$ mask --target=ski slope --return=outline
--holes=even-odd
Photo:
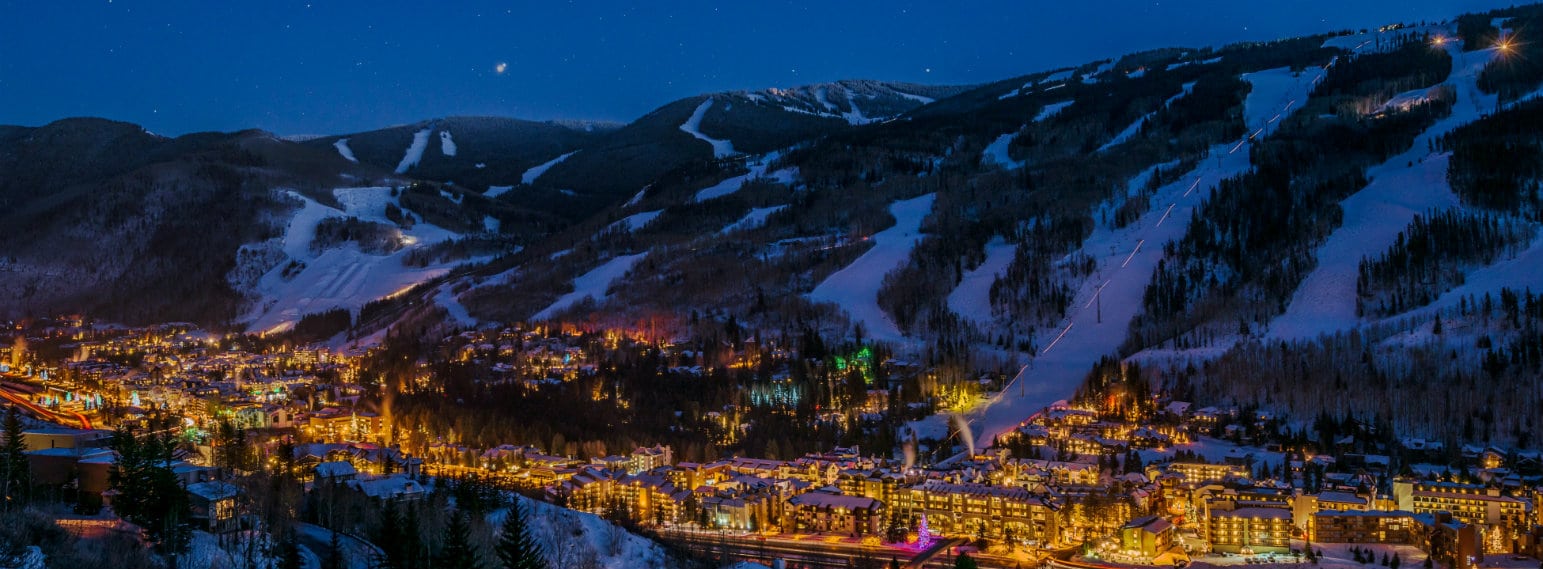
[[[334,146],[340,155],[347,160],[354,163],[358,163],[358,161],[348,144],[349,138],[342,138],[334,142]]]
[[[524,172],[521,177],[521,184],[526,185],[532,184],[548,171],[549,169],[565,160],[579,151],[573,151],[561,155],[551,160],[531,168]]]
[[[1073,104],[1075,100],[1066,100],[1068,101],[1059,102],[1045,105],[1037,114],[1033,120],[1034,123],[1042,122],[1057,115],[1063,110]]]
[[[791,185],[796,180],[797,172],[797,167],[779,169],[767,176],[766,171],[770,164],[778,158],[779,154],[774,152],[760,157],[748,164],[749,171],[742,175],[731,177],[711,186],[698,191],[693,198],[693,202],[701,202],[732,194],[741,189],[745,183],[764,178],[776,183]]]
[[[1053,402],[1070,397],[1099,358],[1115,353],[1127,334],[1129,323],[1141,309],[1144,292],[1161,257],[1164,245],[1183,237],[1194,210],[1222,180],[1249,169],[1249,135],[1239,140],[1212,146],[1211,157],[1201,161],[1192,172],[1156,190],[1151,199],[1152,208],[1136,221],[1120,229],[1099,225],[1082,245],[1081,252],[1095,258],[1098,269],[1080,285],[1065,319],[1055,328],[1035,337],[1040,352],[1003,390],[969,415],[979,448],[988,446],[998,434],[1015,429],[1021,422]],[[1323,69],[1314,67],[1296,76],[1286,67],[1243,75],[1253,87],[1244,103],[1244,119],[1251,133],[1259,132],[1304,102]]]
[[[700,126],[706,112],[710,109],[714,102],[713,98],[708,98],[696,108],[688,120],[678,128],[683,131],[711,145],[713,152],[714,158],[721,158],[733,155],[735,151],[730,141],[711,138],[700,131]]]
[[[1100,153],[1126,142],[1139,133],[1145,122],[1153,116],[1156,111],[1144,114],[1134,121],[1108,142],[1100,147],[1095,151]],[[1192,82],[1183,85],[1181,92],[1165,100],[1161,108],[1166,108],[1179,99],[1190,93],[1196,83]]]
[[[440,131],[441,150],[442,154],[448,157],[454,157],[457,152],[457,147],[449,131]]]
[[[550,305],[532,316],[531,320],[541,320],[550,319],[556,314],[587,298],[592,298],[601,303],[606,299],[608,290],[611,284],[625,275],[635,263],[645,257],[647,253],[638,254],[616,257],[576,278],[573,283],[574,291],[564,295]]]
[[[896,224],[871,236],[874,246],[846,267],[830,275],[807,295],[814,302],[831,302],[846,310],[854,323],[860,323],[866,331],[866,336],[877,340],[904,341],[904,335],[877,303],[877,294],[885,276],[903,264],[921,237],[920,229],[924,218],[931,212],[936,194],[927,194],[920,197],[893,202],[888,209],[896,220]]]
[[[957,287],[947,296],[947,306],[954,312],[964,318],[983,324],[989,324],[995,320],[989,296],[991,287],[1013,260],[1017,249],[1016,245],[1008,243],[999,236],[990,240],[985,246],[986,258],[979,266],[965,273]]]
[[[637,213],[616,221],[607,226],[601,233],[605,233],[615,230],[621,230],[627,232],[634,232],[640,230],[655,219],[665,211],[663,209]]]
[[[766,220],[770,215],[787,208],[786,204],[761,208],[754,208],[743,217],[731,224],[725,227],[720,231],[720,235],[731,233],[737,231],[757,228],[765,224]]]
[[[1023,166],[1024,162],[1013,160],[1009,155],[1009,146],[1017,134],[1017,130],[1001,135],[983,149],[981,161],[983,165],[996,164],[1008,170],[1014,170]]]
[[[406,151],[403,158],[395,169],[395,173],[399,174],[403,174],[420,162],[429,142],[430,128],[424,128],[414,134],[412,142]]]
[[[1343,223],[1316,250],[1317,265],[1293,294],[1285,313],[1273,320],[1267,333],[1273,339],[1303,339],[1354,327],[1362,322],[1355,310],[1359,264],[1363,257],[1375,256],[1387,250],[1416,215],[1461,206],[1446,180],[1449,154],[1430,152],[1430,143],[1458,127],[1475,120],[1495,106],[1495,96],[1481,94],[1476,87],[1477,76],[1494,57],[1494,50],[1463,52],[1458,42],[1447,42],[1446,49],[1453,58],[1453,72],[1443,84],[1453,86],[1457,97],[1451,115],[1438,121],[1416,138],[1408,150],[1367,171],[1369,185],[1339,203],[1344,211]]]
[[[292,196],[302,200],[303,206],[290,220],[282,240],[282,249],[289,259],[304,264],[304,268],[287,280],[283,275],[290,262],[282,262],[262,276],[254,289],[260,299],[246,319],[251,332],[274,332],[290,329],[303,315],[339,308],[356,311],[367,302],[403,292],[415,285],[447,273],[455,263],[442,263],[419,267],[404,265],[403,260],[413,250],[458,237],[455,233],[421,221],[402,233],[406,246],[390,255],[374,255],[361,252],[353,243],[315,253],[309,249],[318,225],[324,218],[349,216],[394,225],[384,217],[386,205],[395,202],[389,187],[337,188],[333,193],[344,209],[333,208],[292,192]]]

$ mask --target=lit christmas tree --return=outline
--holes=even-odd
[[[921,514],[918,531],[918,538],[916,544],[917,548],[921,550],[929,549],[932,545],[934,538],[928,526],[928,522],[925,514]]]

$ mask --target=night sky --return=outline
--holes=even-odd
[[[0,0],[0,124],[38,125],[68,116],[100,116],[139,123],[160,134],[257,127],[283,134],[347,133],[448,115],[498,115],[532,119],[577,118],[629,121],[676,98],[712,91],[789,86],[848,78],[866,78],[942,84],[981,83],[1154,47],[1215,45],[1409,21],[1431,20],[1513,4],[1512,0],[1258,0],[881,2],[865,0],[814,2],[731,2],[721,6],[695,2],[442,3],[434,2],[185,2]]]

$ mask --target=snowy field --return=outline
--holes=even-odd
[[[343,138],[334,142],[334,146],[340,155],[345,159],[351,162],[358,163],[358,161],[348,144],[349,138]]]
[[[634,264],[646,256],[646,252],[638,254],[616,257],[578,277],[574,281],[574,291],[563,296],[547,307],[532,316],[532,320],[540,320],[549,319],[559,312],[587,298],[592,298],[601,303],[606,299],[608,290],[612,283],[624,276]]]
[[[1446,179],[1449,154],[1430,152],[1430,143],[1456,128],[1475,120],[1495,105],[1495,96],[1481,94],[1476,87],[1477,76],[1494,57],[1493,49],[1463,53],[1460,42],[1449,42],[1446,47],[1454,62],[1452,75],[1443,83],[1454,87],[1457,98],[1450,116],[1437,122],[1416,138],[1409,149],[1368,170],[1369,185],[1340,203],[1344,213],[1343,223],[1316,251],[1317,265],[1296,290],[1285,312],[1270,325],[1268,337],[1276,339],[1303,339],[1352,328],[1362,323],[1355,310],[1357,276],[1362,257],[1378,255],[1387,250],[1415,216],[1461,206]]]
[[[887,341],[904,341],[903,334],[877,303],[877,294],[885,275],[901,266],[921,237],[920,228],[923,220],[931,211],[936,194],[927,195],[892,203],[889,210],[896,220],[896,225],[870,236],[875,245],[848,266],[832,274],[817,286],[808,296],[812,301],[834,303],[848,311],[854,323],[861,323],[869,338]]]

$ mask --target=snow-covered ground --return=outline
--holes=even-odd
[[[443,155],[451,157],[455,156],[457,152],[457,147],[449,131],[440,131],[441,151]]]
[[[457,324],[464,327],[475,327],[478,323],[477,319],[471,316],[468,311],[460,302],[456,294],[452,291],[450,282],[439,286],[433,298],[441,307],[445,308],[451,319]]]
[[[422,221],[402,233],[409,245],[390,255],[373,255],[362,252],[352,243],[313,254],[310,247],[317,226],[324,218],[349,216],[394,225],[384,217],[386,205],[395,202],[389,187],[337,188],[333,194],[345,208],[339,210],[291,192],[305,204],[289,221],[281,248],[290,259],[304,263],[304,268],[287,280],[282,276],[290,262],[282,262],[262,276],[255,288],[261,299],[248,317],[250,331],[258,332],[287,330],[304,315],[341,307],[355,311],[367,302],[403,292],[412,286],[447,273],[454,263],[433,264],[423,267],[404,266],[403,259],[414,249],[454,238],[459,235]]]
[[[494,198],[510,191],[515,187],[513,186],[489,186],[484,195],[485,197]]]
[[[1458,42],[1449,42],[1446,48],[1453,58],[1453,72],[1444,84],[1453,86],[1457,98],[1450,116],[1438,121],[1415,139],[1408,150],[1367,171],[1369,185],[1339,203],[1344,211],[1343,223],[1316,251],[1317,265],[1296,290],[1285,312],[1270,325],[1268,337],[1282,339],[1303,339],[1354,327],[1361,322],[1355,311],[1357,277],[1361,259],[1385,252],[1416,215],[1461,206],[1447,181],[1449,154],[1431,152],[1430,143],[1456,128],[1477,119],[1495,105],[1495,97],[1479,93],[1476,84],[1477,76],[1494,56],[1494,50],[1463,52]]]
[[[982,164],[1000,164],[1004,169],[1011,170],[1024,166],[1023,162],[1013,160],[1009,155],[1009,147],[1011,142],[1016,135],[1017,131],[1002,134],[982,150]]]
[[[565,160],[579,151],[573,151],[561,155],[551,160],[531,168],[524,172],[521,177],[521,184],[528,185],[532,184],[548,171],[549,169]]]
[[[735,154],[734,149],[730,141],[711,138],[700,131],[700,125],[706,112],[710,109],[714,102],[713,98],[708,98],[697,107],[689,119],[678,128],[683,131],[711,145],[715,158],[722,158]]]
[[[1040,353],[1001,393],[972,413],[971,422],[980,447],[989,445],[995,436],[1015,428],[1035,412],[1056,401],[1070,397],[1097,359],[1114,353],[1126,336],[1130,321],[1140,310],[1145,290],[1161,257],[1164,245],[1183,236],[1193,212],[1221,180],[1243,172],[1250,167],[1247,136],[1241,140],[1212,146],[1211,157],[1200,162],[1194,171],[1155,191],[1151,198],[1152,207],[1141,218],[1121,229],[1099,225],[1084,243],[1080,252],[1096,259],[1097,271],[1078,286],[1078,291],[1062,325],[1036,338]],[[1251,132],[1262,129],[1305,100],[1314,82],[1324,74],[1322,68],[1312,68],[1296,76],[1286,67],[1243,75],[1253,87],[1244,102],[1244,119]]]
[[[655,219],[665,211],[661,209],[636,213],[612,223],[605,228],[602,233],[609,232],[615,230],[621,230],[627,232],[634,232],[640,230]]]
[[[373,566],[373,560],[381,554],[379,549],[372,544],[341,534],[339,534],[339,541],[343,569],[368,569]],[[301,523],[296,525],[296,530],[302,542],[308,545],[315,556],[326,556],[326,546],[330,545],[332,533],[327,529],[310,523]]]
[[[595,515],[518,497],[518,501],[526,507],[526,521],[533,537],[543,544],[548,561],[554,567],[599,567],[605,569],[628,569],[665,567],[670,566],[670,558],[659,544],[615,526]],[[502,526],[510,510],[503,509],[489,514],[488,523],[496,528]]]
[[[533,316],[531,320],[544,320],[586,298],[593,298],[598,302],[602,302],[606,299],[608,290],[611,284],[625,275],[635,263],[646,257],[646,252],[637,254],[615,257],[575,279],[573,285],[575,290],[563,296]]]
[[[747,173],[726,179],[712,186],[702,189],[695,194],[693,201],[700,202],[732,194],[741,189],[745,183],[754,180],[765,178],[777,183],[786,184],[792,184],[796,179],[798,171],[796,167],[786,168],[775,171],[768,175],[766,171],[770,164],[778,158],[778,153],[774,152],[755,159],[747,165],[749,169]]]
[[[901,266],[921,237],[920,228],[923,220],[931,211],[936,194],[929,194],[892,203],[889,210],[896,220],[895,225],[871,236],[874,246],[849,265],[826,278],[807,296],[813,301],[834,303],[847,311],[855,323],[861,323],[869,338],[890,341],[904,341],[904,335],[877,304],[877,294],[886,275]]]
[[[735,222],[723,228],[719,234],[726,234],[741,230],[752,229],[762,226],[770,215],[786,208],[786,205],[780,205],[761,208],[755,208]]]
[[[357,163],[358,161],[348,144],[349,138],[342,138],[334,142],[334,146],[340,155],[345,159],[351,162]]]
[[[414,133],[413,141],[407,149],[402,159],[395,170],[396,174],[403,174],[420,162],[429,142],[430,128],[426,128]]]
[[[1013,260],[1016,250],[1016,245],[1008,243],[998,236],[989,241],[985,246],[986,258],[979,266],[965,273],[958,285],[947,298],[947,304],[952,311],[964,318],[981,323],[989,323],[994,321],[993,312],[989,296],[990,288]]]
[[[1535,236],[1529,247],[1514,257],[1475,270],[1467,274],[1463,284],[1439,296],[1432,304],[1405,314],[1409,316],[1426,316],[1437,310],[1456,308],[1461,299],[1470,296],[1481,299],[1486,293],[1498,296],[1501,289],[1508,288],[1517,291],[1543,292],[1543,258],[1543,233]]]
[[[1033,120],[1033,122],[1041,122],[1057,115],[1063,110],[1073,104],[1075,100],[1068,100],[1061,102],[1053,103],[1045,105],[1038,113]]]

